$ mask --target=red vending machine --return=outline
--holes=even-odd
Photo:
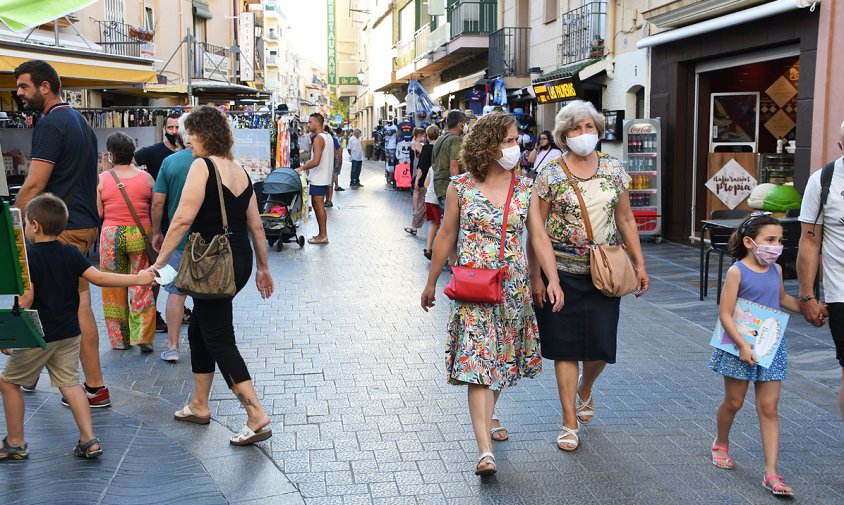
[[[662,216],[661,185],[661,141],[660,118],[654,119],[633,119],[624,121],[624,165],[632,179],[629,191],[632,208],[641,236],[651,236],[661,242]]]

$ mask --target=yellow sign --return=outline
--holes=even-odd
[[[567,78],[533,85],[533,89],[538,103],[540,104],[570,100],[576,99],[579,95],[579,87],[573,78]]]

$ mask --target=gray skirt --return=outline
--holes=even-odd
[[[558,271],[561,287],[564,293],[564,306],[560,312],[553,312],[550,304],[546,302],[542,308],[534,306],[536,314],[543,357],[552,360],[575,361],[604,361],[608,363],[616,363],[617,331],[621,298],[605,296],[595,288],[590,275],[579,275]],[[547,284],[547,279],[543,276],[543,281]]]

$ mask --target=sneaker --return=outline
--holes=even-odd
[[[9,444],[6,436],[2,441],[2,449],[3,453],[0,457],[0,461],[5,460],[10,460],[21,461],[27,459],[29,454],[28,451],[28,445],[25,443],[19,446],[13,446]]]
[[[185,307],[184,311],[183,320],[183,324],[189,324],[192,316],[192,312],[189,308]]]
[[[178,362],[180,358],[180,353],[178,349],[168,349],[160,354],[160,358],[165,361],[174,362]]]
[[[333,203],[331,201],[328,201],[324,202],[324,207],[331,208],[329,207],[333,207]]]
[[[90,408],[103,408],[111,406],[111,402],[108,388],[104,386],[98,389],[96,392],[92,393],[87,390],[85,383],[81,383],[88,399]],[[64,397],[62,397],[61,404],[68,407],[70,406]]]
[[[22,385],[20,386],[20,390],[26,393],[32,393],[36,392],[36,388],[38,383],[38,379],[36,379],[35,383],[31,385],[26,386]]]
[[[156,311],[156,333],[166,333],[167,331],[167,325],[166,323],[162,317],[160,312]]]

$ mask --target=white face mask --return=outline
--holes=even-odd
[[[568,148],[578,156],[585,157],[589,155],[594,151],[599,139],[597,134],[585,133],[575,137],[567,137],[566,141]]]
[[[519,146],[515,145],[507,148],[501,149],[502,153],[502,157],[496,161],[506,170],[513,170],[519,162],[521,152]]]
[[[462,134],[464,135],[468,134],[469,130],[468,124],[464,124],[462,128]]]

